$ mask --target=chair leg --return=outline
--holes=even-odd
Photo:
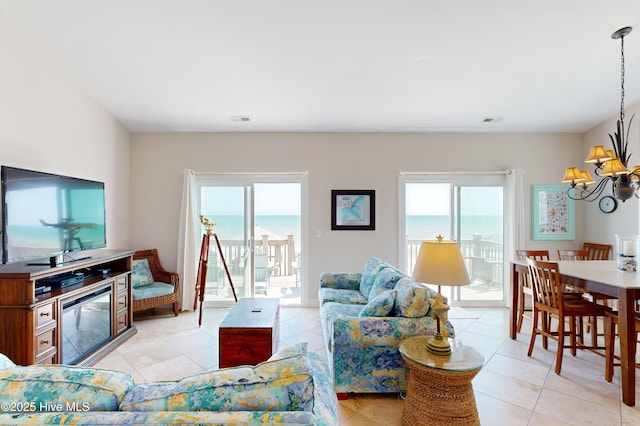
[[[527,355],[531,356],[535,344],[535,340],[538,333],[538,310],[535,306],[533,309],[533,324],[531,337]],[[543,337],[544,339],[544,334]]]
[[[547,312],[543,312],[541,313],[542,317],[542,329],[546,332],[544,333],[549,333],[550,329],[550,325],[551,319]],[[547,334],[542,334],[542,345],[545,350],[549,349],[548,348],[548,338]]]
[[[555,373],[559,375],[561,371],[564,345],[565,338],[564,331],[564,317],[558,318],[559,322],[558,327],[558,336],[557,355],[556,360]]]
[[[173,306],[174,314],[177,318],[179,312],[179,308],[178,303],[177,301],[173,303]]]
[[[578,318],[576,317],[570,317],[570,336],[569,334],[570,340],[570,346],[571,354],[572,356],[576,356],[577,352],[576,347],[577,349],[577,342],[576,344],[577,337],[576,326],[576,322],[580,322]],[[562,324],[562,327],[564,327],[564,324]]]
[[[516,329],[518,334],[521,330],[524,316],[525,305],[524,307],[525,300],[524,296],[524,292],[520,291],[519,297],[518,308],[518,316]]]
[[[604,322],[604,328],[605,350],[605,378],[607,382],[612,382],[613,376],[614,352],[615,336],[614,323],[611,317],[605,315]]]

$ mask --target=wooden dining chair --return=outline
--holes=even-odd
[[[548,337],[558,342],[555,370],[556,374],[560,374],[564,349],[570,349],[572,355],[576,355],[577,349],[605,349],[597,346],[597,342],[587,345],[577,339],[577,333],[576,322],[581,317],[605,317],[608,307],[580,298],[565,299],[565,286],[561,280],[557,262],[549,262],[527,259],[534,297],[533,328],[528,353],[528,357],[532,354],[537,335],[541,335],[544,350],[548,348]],[[552,316],[557,319],[557,329],[552,330],[551,325]],[[538,323],[539,313],[543,313],[541,327]],[[569,344],[566,344],[566,337],[569,337]],[[565,329],[568,322],[569,330]]]
[[[612,249],[612,245],[585,242],[583,245],[583,249],[589,251],[589,260],[609,260]]]
[[[618,318],[617,313],[612,311],[607,313],[607,318],[606,316],[604,325],[605,347],[605,378],[608,382],[612,381],[614,373],[614,366],[619,366],[620,364],[615,362],[621,358],[615,354],[615,339],[618,322]],[[638,336],[640,332],[640,314],[636,306],[635,321],[636,342],[638,340]],[[636,368],[640,368],[640,364],[636,363]]]
[[[590,260],[591,251],[585,249],[581,250],[561,250],[557,250],[559,260],[578,261]],[[593,317],[594,318],[588,318],[586,329],[587,333],[591,333],[592,342],[596,340],[598,336],[597,325],[597,318]],[[602,299],[598,298],[597,295],[593,295],[585,293],[580,289],[572,287],[566,287],[566,292],[582,296],[590,297],[595,302]],[[581,342],[584,340],[584,335],[582,331],[584,328],[584,323],[581,318],[579,325],[578,336]],[[608,307],[605,298],[603,304]]]
[[[586,250],[557,250],[559,260],[589,260],[590,251]]]
[[[525,317],[525,294],[529,295],[532,299],[533,295],[533,292],[528,274],[524,275],[520,274],[518,278],[519,282],[518,289],[519,287],[518,304],[518,318],[516,328],[517,332],[521,331],[522,324]],[[549,250],[530,250],[520,249],[516,251],[517,258],[520,260],[525,260],[529,258],[537,260],[549,260]]]

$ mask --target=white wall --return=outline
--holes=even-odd
[[[9,21],[0,14],[0,142],[0,164],[55,173],[105,182],[107,213],[107,240],[109,248],[129,248],[129,133],[91,99],[56,65]]]
[[[158,247],[164,264],[170,268],[175,268],[179,210],[183,169],[190,168],[198,172],[260,172],[309,171],[309,246],[308,260],[309,295],[314,299],[317,292],[317,278],[321,271],[360,271],[367,258],[373,255],[397,264],[398,254],[397,180],[400,171],[490,171],[520,168],[525,169],[525,183],[527,190],[527,214],[530,219],[530,184],[558,184],[567,165],[582,157],[582,134],[487,134],[329,133],[132,133],[131,148],[132,169],[131,180],[132,211],[131,222],[131,242],[136,247]],[[330,193],[331,189],[376,189],[376,231],[330,231]],[[528,241],[527,248],[567,248],[581,246],[583,240],[554,242],[544,241]],[[578,205],[576,219],[576,235],[582,235],[583,219],[582,209]],[[322,238],[316,238],[316,230],[321,230]]]

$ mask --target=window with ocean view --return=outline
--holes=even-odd
[[[450,292],[449,297],[460,304],[467,302],[486,304],[504,304],[504,265],[503,261],[504,243],[504,188],[503,177],[485,176],[480,179],[468,176],[456,176],[449,181],[442,176],[437,179],[421,177],[404,182],[404,227],[405,242],[403,246],[407,272],[412,272],[421,241],[426,240],[435,240],[438,235],[442,235],[445,239],[457,241],[460,245],[471,280],[471,285],[452,288],[442,288],[443,292]]]
[[[219,238],[222,254],[212,238],[209,254],[205,300],[212,302],[233,302],[233,293],[222,261],[223,257],[229,271],[234,288],[238,297],[278,297],[282,304],[301,305],[302,235],[301,229],[302,211],[302,182],[278,182],[276,177],[272,183],[261,179],[257,183],[244,175],[203,183],[200,189],[200,213],[209,218],[217,221],[214,231]],[[243,180],[247,182],[234,182]]]

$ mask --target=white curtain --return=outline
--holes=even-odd
[[[507,228],[507,234],[505,239],[507,260],[509,261],[515,259],[515,250],[524,247],[525,239],[525,196],[529,195],[524,191],[524,171],[521,169],[509,169],[507,177],[507,223],[511,224]]]
[[[200,243],[199,239],[200,233],[198,214],[196,210],[196,199],[197,199],[194,170],[186,169],[183,172],[183,189],[180,215],[177,257],[177,263],[178,271],[182,279],[181,286],[181,292],[179,295],[179,301],[182,310],[193,310],[193,305],[196,295],[195,289],[199,256],[199,249]]]

